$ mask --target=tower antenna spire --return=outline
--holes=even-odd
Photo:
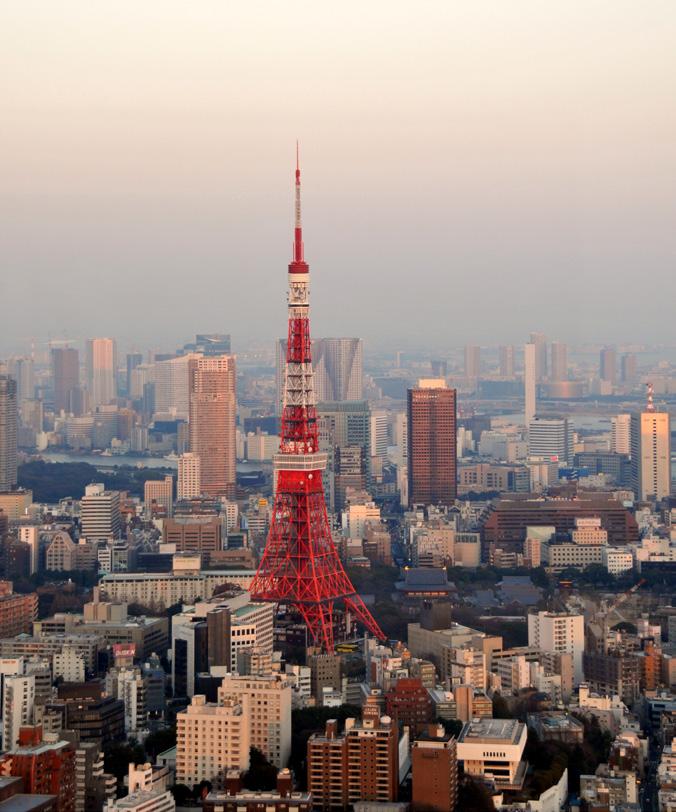
[[[650,413],[655,412],[654,399],[654,390],[652,382],[649,382],[646,384],[647,388],[647,400],[646,411]]]
[[[293,263],[304,263],[304,249],[302,235],[301,202],[301,187],[299,157],[299,143],[297,139],[296,144],[296,160],[295,183],[295,221],[294,236]]]

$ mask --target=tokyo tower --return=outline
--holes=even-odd
[[[355,590],[342,565],[333,541],[327,514],[321,472],[326,468],[327,455],[319,451],[318,431],[309,321],[309,267],[304,258],[301,218],[300,171],[297,154],[295,181],[295,225],[293,260],[288,267],[288,337],[279,453],[274,456],[274,474],[277,486],[270,529],[262,560],[250,587],[252,599],[284,604],[302,616],[315,645],[330,653],[334,649],[333,620],[334,605],[338,601],[377,638],[384,639],[383,633]]]

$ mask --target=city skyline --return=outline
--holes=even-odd
[[[676,162],[673,49],[676,12],[655,1],[646,5],[579,3],[514,16],[499,3],[487,2],[470,11],[432,3],[421,16],[403,4],[374,5],[361,12],[358,33],[347,10],[327,19],[309,4],[285,15],[255,6],[225,11],[218,3],[204,3],[198,13],[174,2],[164,4],[162,18],[122,2],[113,24],[91,5],[77,2],[64,12],[29,3],[3,8],[2,21],[11,45],[2,55],[8,118],[2,165],[4,178],[5,262],[16,301],[32,300],[34,325],[27,325],[16,307],[8,312],[0,346],[14,352],[14,338],[43,331],[53,337],[115,335],[121,343],[165,346],[203,329],[230,330],[239,346],[255,338],[277,339],[281,322],[270,304],[284,289],[275,272],[277,258],[288,251],[287,164],[297,138],[301,138],[313,256],[323,283],[315,298],[323,335],[358,335],[371,344],[520,343],[531,328],[568,341],[674,343],[668,308],[676,292],[672,268],[676,247],[671,227],[676,200],[667,180]],[[651,319],[637,318],[630,286],[647,274],[663,295],[653,298]],[[152,308],[146,297],[125,295],[133,284],[156,291]],[[54,308],[68,289],[70,308]]]

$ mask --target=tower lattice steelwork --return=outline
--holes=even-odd
[[[300,171],[297,159],[295,187],[295,227],[293,259],[289,266],[288,319],[288,336],[280,447],[274,458],[276,489],[271,525],[264,554],[250,588],[253,599],[282,603],[298,611],[305,621],[315,644],[330,652],[334,648],[333,619],[334,604],[339,601],[375,636],[382,639],[384,635],[354,588],[343,567],[334,544],[327,515],[321,474],[327,463],[327,455],[319,451],[317,417],[312,364],[309,318],[309,267],[304,258],[301,220]]]

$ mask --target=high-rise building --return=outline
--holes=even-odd
[[[535,416],[537,407],[536,400],[537,374],[537,346],[533,343],[524,344],[524,384],[525,424],[527,428]]]
[[[328,506],[332,512],[343,510],[347,488],[362,490],[369,486],[371,467],[371,412],[367,401],[321,402],[317,409],[320,450],[328,455],[327,466],[323,473],[323,481]]]
[[[120,503],[120,492],[106,490],[103,484],[97,483],[86,486],[85,493],[80,503],[81,536],[90,540],[95,539],[113,539],[118,537],[121,526]]]
[[[126,357],[126,393],[127,397],[130,397],[133,390],[132,379],[133,381],[133,371],[143,363],[143,355],[140,353],[128,353]]]
[[[19,405],[25,400],[32,400],[35,396],[35,384],[34,363],[32,358],[26,357],[16,357],[11,360],[9,367],[9,371],[11,375],[15,380],[17,385],[17,398]]]
[[[400,745],[397,725],[387,716],[380,717],[378,705],[367,700],[363,708],[362,720],[346,719],[344,734],[338,734],[336,719],[328,721],[324,734],[313,734],[308,741],[307,758],[308,788],[312,794],[314,804],[321,809],[345,809],[359,801],[391,802],[397,799],[399,780],[398,750]]]
[[[584,631],[584,615],[565,612],[557,612],[540,611],[528,614],[528,646],[545,651],[572,654],[575,684],[579,684],[583,679],[583,656],[585,640]]]
[[[618,454],[624,454],[629,455],[631,452],[631,413],[615,415],[611,419],[611,451]]]
[[[236,411],[236,376],[234,355],[192,358],[189,363],[190,401],[189,427],[191,452],[198,455],[200,460],[200,485],[203,493],[212,496],[234,496],[236,481],[236,446],[235,433]]]
[[[621,381],[625,384],[630,385],[636,382],[637,378],[637,359],[635,353],[626,353],[621,356]]]
[[[370,416],[371,427],[370,434],[371,445],[370,452],[372,457],[384,458],[387,454],[387,450],[389,441],[389,420],[388,413],[383,410],[372,410]]]
[[[166,475],[163,480],[146,480],[144,484],[144,502],[146,509],[151,511],[154,506],[163,508],[167,517],[171,517],[173,510],[173,475]]]
[[[335,546],[328,518],[321,474],[327,466],[327,455],[320,451],[313,369],[310,354],[309,291],[309,266],[304,257],[301,217],[300,170],[297,165],[295,189],[295,219],[293,259],[288,268],[288,340],[279,452],[274,458],[276,489],[269,534],[261,562],[250,587],[251,597],[273,603],[283,603],[301,615],[314,643],[332,652],[334,645],[333,605],[340,600],[348,611],[378,638],[383,639],[383,634],[348,578]]]
[[[32,723],[33,719],[33,710],[35,699],[35,675],[9,675],[4,677],[3,686],[2,708],[3,712],[2,723],[2,744],[3,750],[10,750],[18,745],[21,728]]]
[[[249,765],[250,741],[250,716],[249,699],[246,695],[239,702],[236,697],[221,696],[218,704],[207,703],[205,695],[195,695],[187,708],[177,714],[176,782],[190,787],[207,780],[216,789],[224,789],[227,770],[247,771]]]
[[[567,344],[556,341],[551,342],[551,370],[550,379],[555,382],[564,381],[568,380],[568,348]]]
[[[547,376],[547,338],[545,334],[535,332],[530,334],[529,343],[535,345],[535,364],[536,382],[540,384]]]
[[[90,400],[90,404],[92,408],[102,405],[108,405],[117,395],[117,351],[115,339],[109,338],[95,338],[87,340],[87,384]]]
[[[572,463],[574,451],[573,435],[573,423],[567,417],[557,418],[536,417],[528,424],[528,457],[544,457],[548,458],[557,457],[560,463]]]
[[[464,369],[465,377],[469,379],[476,379],[480,376],[481,358],[481,350],[479,346],[475,345],[466,345],[464,351]]]
[[[292,685],[288,677],[280,674],[258,675],[235,675],[231,674],[224,677],[218,692],[219,698],[233,696],[241,703],[248,697],[251,746],[257,748],[271,763],[280,768],[286,765],[291,753],[291,721]]]
[[[315,378],[315,396],[318,403],[327,402],[358,401],[363,398],[363,341],[358,338],[324,338],[311,341],[312,366]],[[284,378],[286,370],[287,339],[280,339],[277,343],[276,366],[277,404],[281,406],[284,390]]]
[[[7,491],[15,487],[17,483],[17,438],[18,418],[17,389],[15,380],[7,375],[0,375],[0,491]]]
[[[201,472],[200,459],[199,455],[191,452],[187,452],[179,456],[178,465],[177,492],[177,500],[183,500],[196,498],[200,496],[201,492]]]
[[[615,348],[605,347],[600,352],[600,363],[599,376],[602,381],[606,381],[614,385],[616,384],[617,364],[617,354]]]
[[[452,812],[456,808],[458,788],[457,748],[455,738],[446,733],[442,725],[429,725],[428,730],[413,742],[411,754],[412,766],[412,812]]]
[[[645,410],[631,415],[630,430],[632,486],[637,499],[641,501],[661,500],[670,496],[671,488],[671,451],[670,416],[668,412],[659,412],[655,410],[652,394],[652,385],[648,384],[648,403]]]
[[[514,345],[505,345],[499,347],[499,373],[501,377],[510,378],[514,378],[515,369],[514,362]]]
[[[408,390],[408,483],[410,504],[453,504],[457,494],[456,411],[456,391],[447,387],[442,379],[422,379],[417,388]]]

